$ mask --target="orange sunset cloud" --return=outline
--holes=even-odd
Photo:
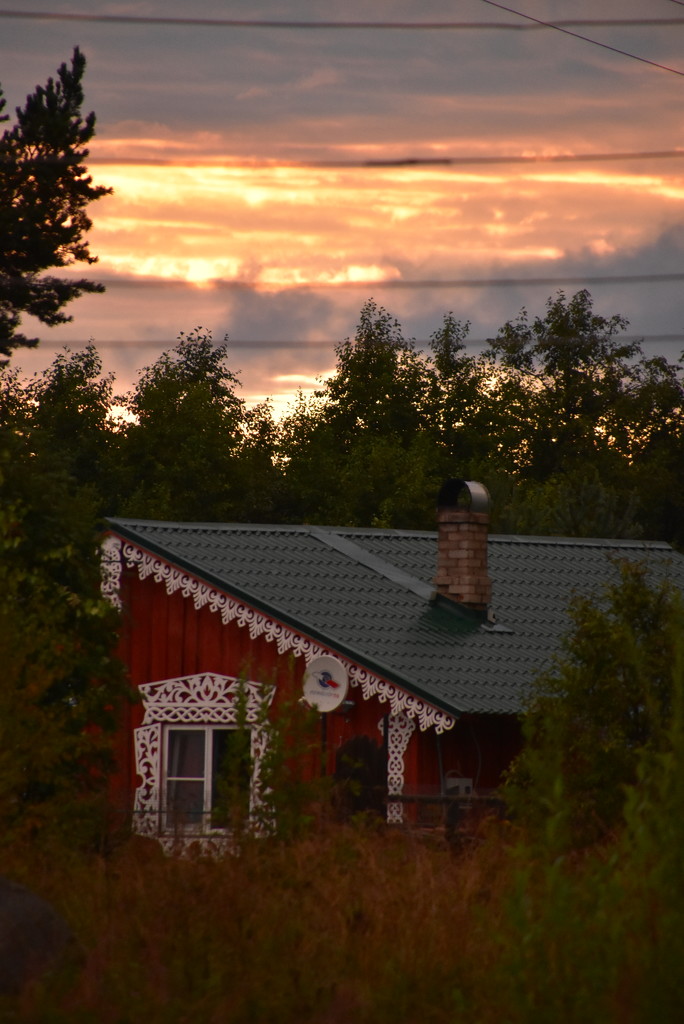
[[[471,0],[459,8],[459,30],[410,31],[208,29],[193,25],[181,0],[149,0],[145,13],[185,19],[182,27],[119,24],[6,20],[1,44],[4,91],[17,101],[70,54],[76,29],[88,62],[85,108],[97,111],[99,129],[90,154],[93,178],[115,190],[92,209],[91,247],[100,261],[91,271],[109,290],[73,304],[74,323],[45,332],[40,351],[20,354],[26,372],[46,365],[60,344],[94,338],[123,387],[180,332],[202,322],[219,339],[231,335],[248,400],[272,393],[282,405],[300,379],[305,388],[334,365],[334,343],[353,332],[359,307],[371,295],[402,320],[407,334],[425,340],[449,309],[471,324],[472,345],[480,344],[523,306],[537,313],[556,288],[590,287],[602,312],[625,314],[636,334],[674,338],[684,322],[680,289],[668,277],[680,266],[684,239],[684,160],[682,154],[678,27],[645,24],[639,0],[606,0],[597,26],[595,6],[586,0],[573,4],[573,18],[587,18],[587,43],[550,30],[506,31],[516,19]],[[454,21],[453,4],[428,0],[408,20]],[[549,20],[568,15],[562,0],[534,0],[535,14]],[[296,0],[287,18],[320,17],[306,0]],[[397,5],[380,0],[371,17],[392,22]],[[34,0],[34,9],[72,12],[65,0]],[[355,0],[345,17],[370,17],[364,5]],[[468,21],[495,21],[496,30],[468,29]],[[266,0],[258,16],[268,17],[279,6]],[[601,49],[602,41],[625,52]],[[92,11],[110,10],[97,0]]]

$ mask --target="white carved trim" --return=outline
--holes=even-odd
[[[174,567],[164,560],[152,556],[134,544],[126,541],[123,546],[123,557],[127,566],[136,569],[141,580],[151,576],[157,583],[163,583],[169,596],[179,590],[185,598],[192,598],[196,609],[206,606],[212,611],[220,614],[224,624],[235,620],[240,627],[248,628],[252,640],[261,635],[268,641],[276,643],[279,655],[289,650],[305,658],[306,663],[323,654],[333,654],[346,665],[352,686],[360,686],[365,700],[375,695],[382,703],[389,703],[392,716],[402,713],[416,720],[422,732],[433,727],[438,734],[453,728],[456,721],[455,717],[352,662],[331,648],[322,646],[300,633],[220,591],[210,587],[196,578]]]
[[[162,742],[162,727],[169,724],[236,725],[238,717],[238,698],[244,694],[244,713],[246,724],[250,725],[251,755],[253,768],[250,792],[250,815],[256,818],[256,812],[261,811],[266,797],[261,785],[261,762],[266,751],[268,738],[262,722],[275,693],[274,687],[211,673],[202,673],[144,684],[139,687],[143,697],[144,713],[142,725],[134,730],[136,771],[142,781],[135,791],[133,829],[137,834],[159,837],[167,853],[199,842],[202,850],[218,852],[230,845],[220,837],[194,835],[165,837],[161,826]]]
[[[387,775],[388,797],[397,796],[403,794],[405,769],[404,756],[411,737],[415,729],[416,722],[405,714],[401,712],[388,718],[388,754]],[[398,824],[403,823],[403,802],[388,799],[387,812],[387,823]],[[381,722],[378,727],[383,729],[385,725]]]
[[[142,781],[135,794],[134,805],[133,832],[147,836],[157,836],[160,829],[160,820],[161,798],[160,789],[162,772],[161,765],[162,730],[161,724],[139,727],[134,732],[136,770]]]
[[[235,698],[242,692],[246,698],[244,711],[247,724],[256,724],[263,715],[264,703],[271,704],[275,691],[273,687],[218,674],[202,673],[139,685],[145,708],[142,725],[147,725],[158,722],[168,723],[203,724],[236,724]]]
[[[161,835],[156,837],[165,854],[171,856],[182,857],[191,855],[210,858],[239,853],[239,849],[233,836],[227,835],[223,836],[215,835],[189,835],[182,837]]]
[[[421,732],[433,727],[437,733],[445,732],[454,726],[456,719],[451,715],[427,703],[420,698],[377,676],[366,669],[348,662],[348,670],[352,684],[360,686],[365,700],[375,695],[383,702],[390,703],[390,711],[392,715],[404,714],[417,721]]]
[[[122,545],[120,539],[109,534],[101,543],[101,559],[100,563],[101,579],[101,594],[115,607],[120,611],[122,606],[120,594],[120,583],[122,567],[121,554]]]

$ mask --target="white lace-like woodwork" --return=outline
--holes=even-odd
[[[391,824],[401,824],[403,820],[403,803],[390,798],[403,794],[404,785],[405,765],[404,756],[415,728],[416,722],[403,713],[388,717],[388,753],[387,776],[388,790],[387,821]],[[378,727],[382,729],[384,723],[380,722]]]
[[[302,656],[307,663],[315,657],[325,654],[332,654],[343,662],[347,668],[352,686],[360,687],[364,700],[374,697],[389,705],[391,715],[396,716],[402,713],[415,720],[422,732],[433,727],[438,734],[451,730],[456,722],[455,717],[351,661],[332,649],[318,644],[306,636],[230,596],[207,585],[197,578],[146,552],[129,541],[117,548],[112,545],[107,550],[108,563],[107,578],[109,589],[106,594],[112,601],[112,582],[115,576],[111,563],[116,549],[128,568],[136,569],[141,580],[151,577],[157,582],[164,585],[169,596],[179,590],[184,597],[192,599],[196,610],[205,607],[219,614],[224,624],[234,621],[242,628],[247,628],[252,639],[263,636],[267,641],[275,643],[279,654],[289,651]],[[115,596],[118,600],[118,583]]]
[[[120,583],[122,566],[121,555],[122,542],[114,535],[109,535],[103,541],[101,547],[101,560],[100,564],[101,578],[101,591],[103,596],[119,610],[121,610]]]
[[[163,727],[170,724],[237,725],[239,714],[244,715],[245,724],[251,726],[251,756],[253,768],[250,789],[250,813],[253,819],[264,804],[265,793],[260,783],[260,768],[267,744],[267,732],[261,725],[275,692],[273,687],[216,674],[204,673],[143,684],[139,688],[143,697],[144,714],[141,726],[134,730],[136,769],[141,781],[135,792],[133,830],[139,834],[163,839],[162,845],[169,851],[199,843],[203,853],[226,849],[227,840],[219,836],[204,837],[195,835],[164,837],[162,826],[162,800],[163,768],[162,763]],[[243,709],[239,708],[240,699],[244,702]]]

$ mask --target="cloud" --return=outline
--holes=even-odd
[[[233,349],[247,396],[289,392],[296,382],[326,373],[334,363],[334,343],[353,332],[362,302],[372,295],[400,318],[407,334],[426,340],[447,310],[472,321],[471,339],[485,338],[525,306],[540,314],[553,287],[525,285],[398,291],[372,281],[375,276],[405,280],[571,276],[666,272],[683,265],[684,161],[638,160],[587,164],[355,169],[275,166],[289,161],[393,159],[412,157],[672,150],[682,136],[679,78],[551,31],[294,31],[22,21],[6,19],[0,44],[3,83],[11,108],[69,57],[76,37],[88,57],[85,109],[98,112],[98,134],[92,146],[94,180],[115,187],[115,195],[94,205],[91,247],[101,262],[85,272],[112,285],[104,296],[85,296],[73,305],[74,323],[42,333],[45,346],[36,353],[19,353],[16,360],[30,371],[46,364],[58,343],[95,338],[124,391],[134,383],[136,371],[174,343],[177,333],[200,324],[247,344]],[[683,329],[684,309],[680,286],[657,283],[590,287],[601,312],[627,314],[637,334],[669,334]],[[458,7],[443,0],[378,0],[369,15],[367,4],[351,0],[342,16],[349,19],[502,21],[505,16],[473,0]],[[594,28],[597,39],[678,67],[678,35],[669,29]],[[178,0],[147,0],[143,5],[95,1],[92,10],[185,17],[189,8]],[[258,16],[299,19],[328,17],[315,2],[265,0]],[[368,289],[331,291],[277,289],[285,282],[348,280],[366,274]],[[270,282],[270,290],[237,290],[211,286],[214,279]],[[625,0],[604,13],[614,17],[643,16],[643,3]],[[71,10],[62,0],[32,0],[32,10]],[[208,0],[200,16],[226,17],[223,2]],[[572,17],[595,16],[596,4],[578,0]],[[549,17],[569,16],[560,0],[544,4]],[[173,166],[116,163],[144,159],[175,161]],[[292,341],[297,345],[265,348],[262,341]],[[251,5],[233,5],[247,17],[254,17]]]

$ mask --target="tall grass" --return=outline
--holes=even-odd
[[[684,643],[674,659],[670,723],[657,748],[644,747],[639,755],[636,782],[626,788],[621,825],[595,845],[571,844],[561,778],[548,780],[553,799],[542,827],[521,828],[502,821],[485,821],[471,841],[450,849],[443,835],[398,830],[370,818],[340,825],[318,791],[307,807],[295,777],[280,793],[292,789],[296,796],[287,830],[256,837],[245,831],[237,853],[218,859],[165,857],[155,841],[130,837],[101,854],[70,851],[56,833],[40,845],[0,843],[0,870],[53,902],[72,928],[77,943],[64,964],[13,1000],[0,1001],[0,1020],[41,1024],[333,1024],[581,1024],[679,1024],[684,1018]]]
[[[18,1019],[62,1022],[181,1021],[249,1022],[447,1021],[471,1008],[491,966],[491,939],[487,935],[488,907],[495,893],[498,855],[492,849],[483,856],[462,856],[456,863],[445,845],[425,842],[410,835],[360,826],[325,826],[315,834],[286,843],[262,839],[244,845],[240,855],[214,861],[166,858],[148,841],[130,841],[107,859],[91,858],[13,868],[58,905],[77,936],[81,954],[59,974],[33,990],[15,1010]],[[481,955],[490,946],[489,964]]]
[[[186,1022],[277,1024],[437,1024],[464,1021],[486,1024],[579,1024],[588,1021],[647,1024],[682,1020],[684,987],[682,880],[675,848],[665,857],[653,844],[654,827],[642,805],[623,834],[587,854],[553,857],[500,822],[469,848],[454,854],[443,840],[371,824],[319,825],[314,832],[286,841],[267,838],[244,842],[240,855],[217,860],[166,858],[152,841],[132,838],[106,857],[15,851],[0,868],[52,900],[73,929],[78,946],[69,960],[14,1001],[5,1001],[0,1019],[61,1024],[172,1024]],[[674,839],[657,830],[657,843],[680,842],[681,823]]]
[[[0,871],[50,900],[68,922],[77,941],[63,963],[16,998],[0,1001],[0,1021],[43,1024],[460,1024],[680,1024],[684,1017],[684,611],[677,602],[654,619],[669,653],[658,658],[666,699],[651,741],[625,747],[631,770],[613,778],[596,771],[593,785],[614,787],[609,799],[616,809],[592,844],[578,825],[587,810],[575,776],[547,743],[532,760],[527,789],[518,787],[516,800],[533,800],[535,814],[518,813],[518,825],[491,820],[453,849],[441,833],[423,834],[392,828],[370,818],[340,824],[333,792],[299,770],[317,748],[311,723],[298,705],[282,708],[287,727],[274,733],[261,766],[264,797],[258,838],[228,808],[238,851],[219,859],[165,857],[156,841],[127,837],[86,854],[66,845],[62,803],[56,828],[0,834]],[[637,644],[624,669],[648,663]],[[579,684],[593,684],[592,658]],[[652,691],[645,676],[644,707]],[[631,620],[634,602],[623,601]],[[578,726],[569,717],[570,739]],[[596,735],[596,751],[607,736]]]

